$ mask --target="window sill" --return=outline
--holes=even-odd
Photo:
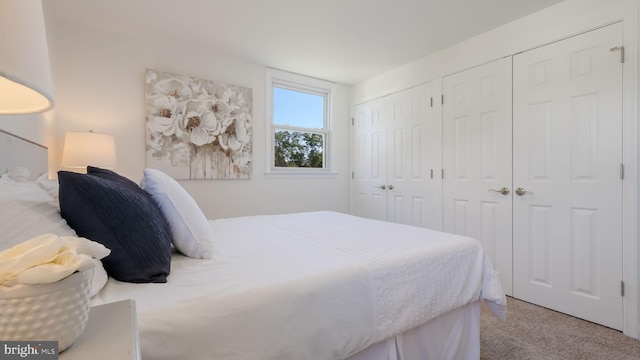
[[[272,170],[265,173],[265,178],[270,179],[310,178],[336,178],[340,173],[327,170],[312,171],[304,170],[287,170]]]

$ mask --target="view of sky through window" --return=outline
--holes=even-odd
[[[274,124],[316,129],[322,129],[324,126],[324,97],[322,96],[277,87],[273,86],[274,116]]]

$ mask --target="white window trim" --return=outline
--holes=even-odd
[[[335,84],[328,81],[318,79],[284,71],[271,68],[267,68],[266,94],[267,114],[266,135],[266,177],[273,178],[335,177],[337,173],[334,169],[334,153],[332,127],[333,120],[332,107],[332,95],[335,94]],[[326,166],[322,169],[314,168],[278,168],[274,166],[274,128],[296,130],[307,130],[289,126],[274,126],[273,117],[273,86],[305,92],[309,92],[313,94],[326,93],[325,106],[325,130],[319,130],[316,132],[325,134],[325,151],[323,155],[323,160]]]

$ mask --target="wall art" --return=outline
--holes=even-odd
[[[251,177],[252,169],[252,92],[249,88],[152,70],[146,70],[146,152],[147,166],[161,170],[176,179],[247,179]]]

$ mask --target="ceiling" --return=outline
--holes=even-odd
[[[559,0],[265,0],[44,0],[45,8],[49,15],[66,20],[121,33],[171,42],[187,42],[206,46],[238,59],[345,84],[353,84],[431,54],[461,41],[562,1]]]

